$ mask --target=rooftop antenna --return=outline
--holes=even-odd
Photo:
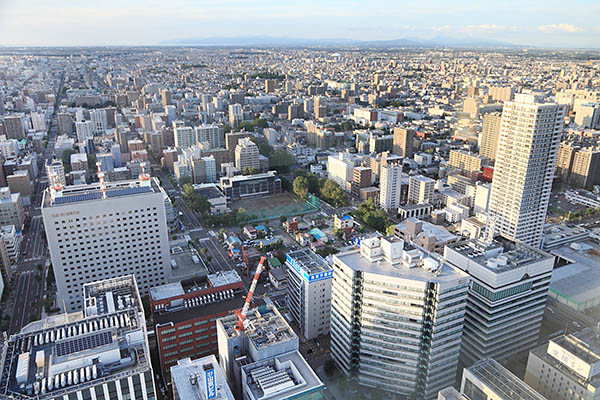
[[[102,193],[102,198],[105,199],[106,199],[106,186],[104,180],[104,174],[101,169],[101,164],[102,163],[98,162],[95,164],[97,165],[99,181],[100,181],[100,186]]]
[[[140,164],[141,168],[141,174],[139,175],[139,179],[141,183],[141,186],[149,186],[150,184],[150,175],[145,172],[145,168],[146,164],[145,162],[141,162]]]

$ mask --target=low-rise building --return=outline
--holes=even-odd
[[[234,396],[229,387],[224,373],[215,356],[211,355],[194,360],[187,358],[178,361],[178,363],[170,368],[173,396],[173,400],[202,399],[229,400],[235,400]]]

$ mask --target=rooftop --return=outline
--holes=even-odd
[[[301,249],[296,251],[291,252],[286,255],[286,263],[304,277],[308,280],[314,280],[321,274],[325,274],[327,275],[322,277],[332,277],[332,267],[320,256],[309,249]]]
[[[91,201],[102,201],[102,192],[100,183],[87,184],[68,186],[64,187],[60,196],[52,196],[50,188],[46,189],[43,196],[42,207],[53,207],[67,205],[75,203]],[[154,177],[150,182],[150,186],[143,186],[139,180],[130,180],[114,182],[105,182],[106,188],[106,196],[108,199],[117,197],[136,196],[160,192],[158,181]]]
[[[477,362],[465,370],[468,371],[483,383],[486,387],[494,392],[501,398],[515,400],[545,400],[545,398],[539,394],[520,379],[514,375],[493,359],[484,359]]]
[[[237,320],[234,314],[220,319],[227,335],[231,338],[246,335],[257,350],[275,343],[286,342],[292,340],[297,340],[297,336],[275,307],[271,305],[264,305],[249,310],[245,320],[250,324],[243,332],[236,329]]]
[[[247,390],[246,392],[251,400],[264,400],[269,399],[292,398],[324,389],[324,385],[305,360],[297,350],[246,365],[241,368],[243,381],[247,383]]]
[[[2,348],[2,374],[0,378],[0,394],[20,399],[53,399],[106,381],[147,371],[151,368],[145,330],[145,323],[134,276],[126,276],[84,285],[85,308],[83,313],[63,314],[29,324],[18,334],[11,336]]]
[[[383,275],[395,278],[416,280],[424,282],[447,282],[462,278],[465,274],[442,260],[436,254],[430,253],[398,238],[391,236],[381,238],[370,238],[362,240],[360,249],[334,255],[334,260],[337,258],[350,268],[369,273]]]
[[[177,393],[179,399],[204,399],[211,398],[215,399],[234,400],[234,397],[229,387],[224,373],[215,356],[210,355],[199,359],[193,360],[189,358],[179,360],[177,364],[171,367],[171,374],[173,385],[173,391]]]

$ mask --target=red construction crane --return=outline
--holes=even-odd
[[[245,330],[248,324],[245,318],[250,306],[251,300],[252,302],[253,293],[257,285],[259,277],[263,269],[266,257],[262,256],[260,260],[255,273],[250,287],[246,299],[245,303],[241,311],[235,309],[235,314],[238,321],[236,326],[236,330],[241,331]]]

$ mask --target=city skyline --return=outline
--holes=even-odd
[[[293,2],[282,4],[269,0],[258,4],[240,0],[225,2],[205,1],[200,4],[187,0],[174,0],[166,4],[156,1],[129,1],[124,4],[114,1],[78,3],[70,0],[48,3],[37,0],[24,3],[9,0],[0,5],[0,46],[56,46],[214,44],[219,42],[205,42],[207,38],[234,38],[221,44],[260,45],[262,41],[267,45],[280,42],[300,45],[298,39],[335,44],[354,44],[346,41],[383,41],[403,39],[422,45],[457,45],[501,46],[508,45],[541,47],[600,48],[600,43],[597,39],[600,29],[594,22],[594,17],[600,14],[600,4],[590,1],[573,1],[567,9],[559,1],[543,2],[536,1],[523,5],[516,1],[482,5],[469,1],[454,2],[451,8],[442,0],[421,3],[380,1],[365,8],[356,1]],[[237,38],[254,38],[256,42],[235,43]]]

